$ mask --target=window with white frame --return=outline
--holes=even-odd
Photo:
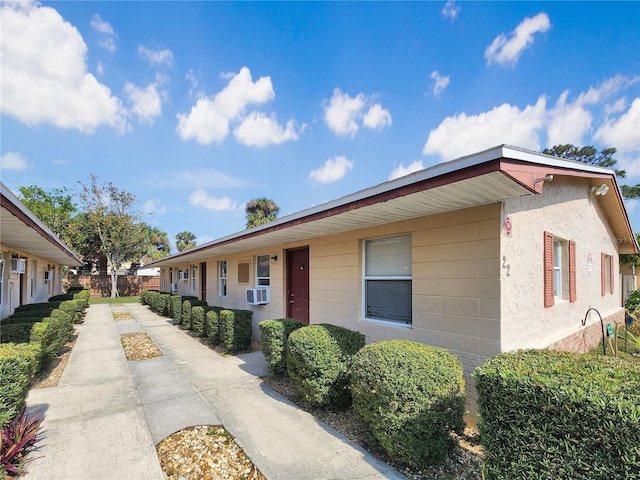
[[[219,297],[227,297],[227,261],[218,261],[219,283]]]
[[[559,238],[548,232],[544,232],[544,306],[549,307],[554,305],[556,301],[563,300],[573,302],[577,300],[576,277],[576,242]]]
[[[196,265],[192,265],[191,268],[191,290],[194,294],[196,291]]]
[[[562,254],[563,250],[562,246],[562,242],[558,240],[554,240],[553,264],[554,276],[553,286],[554,290],[554,299],[563,299],[563,267],[562,269],[563,261],[563,256]]]
[[[364,315],[366,319],[391,321],[403,324],[412,325],[412,269],[411,234],[393,237],[368,240],[364,241]]]
[[[270,255],[258,255],[256,258],[256,286],[270,286]]]
[[[30,297],[33,298],[35,294],[35,288],[37,268],[37,264],[36,260],[32,260],[31,264],[30,275]]]

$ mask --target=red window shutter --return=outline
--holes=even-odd
[[[603,253],[601,253],[601,295],[604,296],[606,295],[606,255]]]
[[[569,244],[569,301],[572,302],[576,301],[577,297],[576,286],[576,245],[575,241],[570,241]]]
[[[553,284],[554,272],[554,263],[553,254],[554,236],[548,232],[544,232],[544,307],[554,306],[554,288]]]
[[[613,256],[609,256],[610,268],[610,293],[613,294],[614,292],[614,278],[615,280],[614,271],[614,258]]]

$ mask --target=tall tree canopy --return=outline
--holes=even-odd
[[[48,227],[52,232],[69,245],[71,245],[71,227],[73,214],[78,210],[73,200],[66,187],[60,188],[56,188],[49,192],[44,191],[41,187],[33,185],[32,186],[19,188],[22,203]]]
[[[192,232],[186,231],[178,233],[175,237],[176,243],[176,247],[179,252],[181,252],[196,246],[196,236]]]
[[[139,214],[134,208],[136,199],[133,194],[118,189],[110,182],[99,186],[96,175],[91,174],[89,184],[80,183],[80,198],[87,216],[87,226],[96,233],[100,241],[100,250],[107,258],[112,283],[111,297],[117,296],[117,272],[125,262],[139,262],[147,251],[148,243],[148,227],[140,218]]]
[[[545,148],[542,153],[585,163],[606,168],[613,169],[619,178],[626,178],[626,170],[616,168],[617,164],[617,160],[613,157],[617,152],[617,148],[606,148],[600,151],[592,146],[577,147],[571,144],[556,145],[550,148]],[[640,183],[634,186],[626,185],[621,186],[622,195],[628,199],[640,197]]]
[[[272,221],[276,219],[281,208],[272,200],[264,197],[261,198],[253,199],[248,202],[245,207],[246,217],[247,221],[246,228],[252,228]]]

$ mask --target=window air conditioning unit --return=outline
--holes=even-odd
[[[53,272],[51,271],[45,271],[44,274],[44,280],[47,281],[52,280],[53,278]]]
[[[176,292],[178,289],[178,284],[176,283],[172,283],[171,282],[170,287],[171,292]]]
[[[261,305],[268,304],[270,299],[269,288],[265,287],[260,288],[246,289],[246,293],[247,303],[253,305]]]
[[[26,264],[26,260],[24,259],[19,258],[15,257],[11,257],[11,273],[25,274]]]

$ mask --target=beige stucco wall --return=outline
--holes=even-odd
[[[259,338],[257,325],[261,320],[286,317],[285,250],[305,245],[309,245],[310,305],[310,323],[331,323],[362,332],[370,343],[385,339],[407,339],[446,348],[458,355],[465,368],[465,377],[470,388],[474,385],[470,376],[475,367],[500,351],[500,280],[499,247],[500,204],[494,204],[354,231],[271,248],[207,260],[207,303],[211,305],[254,310],[254,335]],[[413,326],[407,326],[363,319],[363,240],[409,233],[412,237],[412,252]],[[255,256],[261,254],[278,255],[278,260],[271,263],[271,304],[262,306],[247,306],[244,289],[255,286]],[[226,260],[228,268],[228,294],[225,299],[218,296],[218,260]],[[250,263],[250,284],[238,283],[237,268],[239,263]],[[192,294],[186,282],[178,282],[180,294]],[[470,396],[474,396],[474,389],[468,388]]]
[[[0,310],[0,318],[5,318],[10,315],[17,306],[26,303],[46,302],[50,296],[62,293],[62,283],[61,266],[53,263],[43,258],[33,256],[27,252],[0,244],[0,258],[5,259],[4,274],[4,280],[1,287],[2,291]],[[11,273],[10,266],[12,253],[26,259],[25,274]],[[44,281],[44,273],[47,269],[55,272],[53,281]],[[21,303],[20,292],[20,285],[21,281],[23,286],[23,297]],[[33,277],[33,289],[31,281]]]
[[[501,237],[501,249],[505,268],[501,268],[502,294],[501,305],[502,317],[501,328],[502,350],[506,351],[521,348],[540,348],[545,347],[581,329],[581,321],[590,307],[596,307],[604,318],[614,315],[620,311],[620,284],[617,243],[614,235],[607,226],[607,221],[599,205],[603,198],[590,193],[588,180],[556,176],[555,180],[544,184],[542,194],[506,201],[503,210],[503,218],[509,216],[512,226],[511,236],[507,236],[503,229]],[[577,300],[573,302],[558,299],[552,307],[544,308],[543,275],[543,234],[545,230],[565,240],[576,241],[576,278]],[[613,256],[614,280],[614,293],[601,297],[601,252]],[[588,324],[599,322],[598,315],[591,315]],[[592,258],[591,274],[588,270],[589,254]]]

